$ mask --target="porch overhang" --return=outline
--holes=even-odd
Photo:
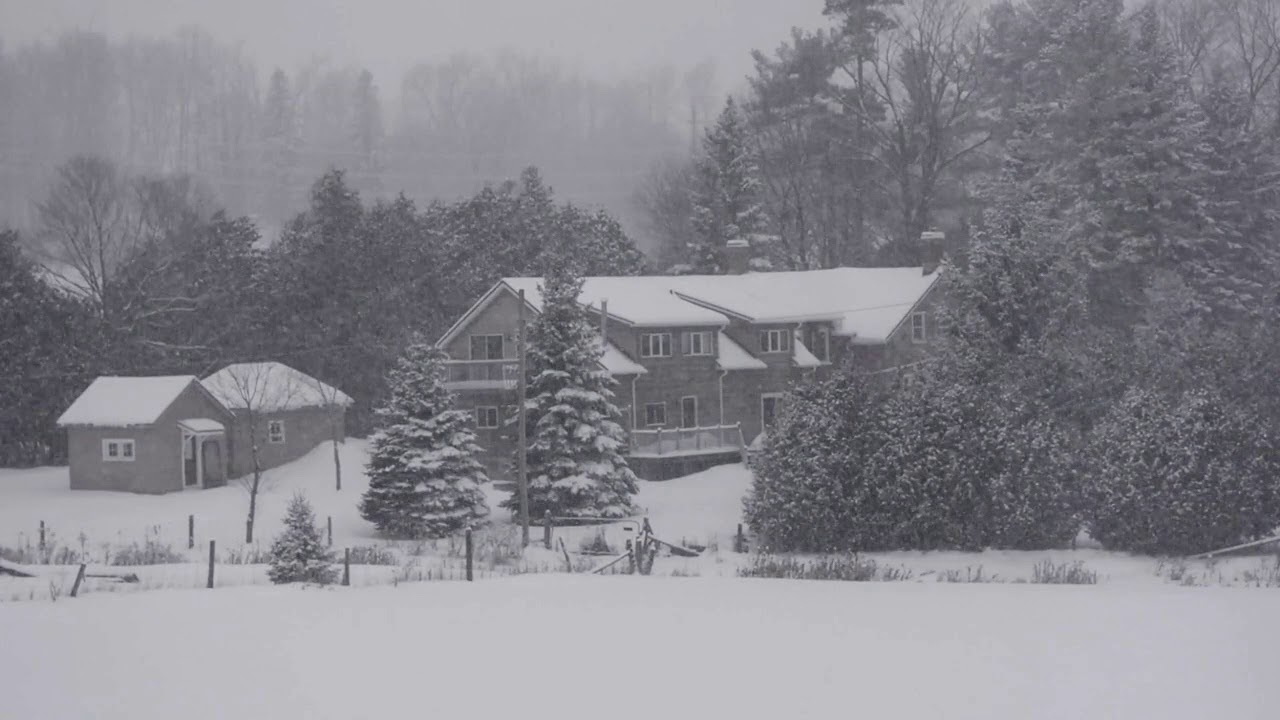
[[[178,421],[178,425],[189,434],[197,436],[205,436],[225,434],[225,426],[218,421],[206,418],[193,418]]]

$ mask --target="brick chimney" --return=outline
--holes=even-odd
[[[749,269],[751,250],[749,243],[744,239],[734,239],[727,242],[723,254],[725,261],[725,269],[728,274],[737,275],[746,273]]]
[[[943,258],[943,250],[945,238],[945,233],[938,231],[926,231],[921,234],[920,240],[922,263],[922,275],[929,275],[937,271]]]

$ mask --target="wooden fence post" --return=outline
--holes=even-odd
[[[328,547],[333,547],[333,529],[332,516],[327,516],[327,533]]]
[[[39,540],[38,547],[41,552],[45,551],[46,541],[46,526],[45,521],[41,520],[39,523]]]
[[[194,549],[194,515],[190,514],[188,518],[188,549]]]
[[[473,581],[473,553],[474,551],[472,530],[468,527],[465,532],[466,573],[466,581]]]
[[[742,523],[738,523],[737,528],[737,533],[735,539],[735,552],[742,553],[746,552],[746,542]]]
[[[545,549],[549,550],[553,550],[552,539],[552,535],[551,514],[550,510],[546,510],[544,514],[543,524],[544,544]]]
[[[342,579],[342,586],[350,586],[350,548],[344,548],[343,572]]]
[[[214,586],[214,570],[216,554],[215,547],[215,540],[210,540],[209,545],[209,559],[208,563],[207,588],[211,590]]]
[[[86,568],[85,564],[81,563],[69,595],[73,598],[77,597],[78,591],[85,576]]]

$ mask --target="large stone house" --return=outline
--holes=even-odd
[[[873,371],[920,361],[933,338],[933,292],[940,274],[933,268],[841,268],[813,271],[694,276],[585,277],[579,301],[591,311],[606,338],[600,363],[617,381],[617,396],[631,440],[630,462],[639,475],[653,480],[672,477],[715,464],[737,461],[743,449],[771,425],[790,382],[848,360]],[[529,318],[541,311],[540,278],[503,278],[476,302],[437,343],[449,357],[450,386],[460,407],[473,411],[491,477],[506,477],[515,446],[514,431],[508,421],[517,405],[516,391],[519,296],[522,290]]]
[[[58,419],[58,425],[67,429],[70,484],[71,489],[124,491],[154,493],[217,487],[252,471],[252,445],[249,421],[252,416],[262,469],[270,469],[301,456],[323,441],[344,433],[342,422],[350,397],[279,362],[230,366],[202,381],[192,376],[97,377]]]

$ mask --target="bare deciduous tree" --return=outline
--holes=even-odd
[[[290,408],[305,389],[300,383],[296,371],[278,363],[262,362],[258,363],[242,363],[230,365],[206,380],[205,385],[241,418],[247,430],[252,462],[252,473],[238,479],[238,483],[249,495],[249,505],[246,526],[246,543],[252,543],[258,496],[265,486],[259,444],[266,434],[265,416]]]
[[[95,304],[105,319],[112,321],[117,300],[113,284],[120,268],[142,244],[140,218],[131,201],[127,182],[109,160],[91,156],[76,156],[60,168],[47,199],[37,207],[46,249],[54,261],[62,264],[60,275],[74,288]]]
[[[876,58],[871,64],[872,90],[885,110],[886,119],[871,126],[879,138],[878,160],[893,181],[894,192],[890,193],[899,216],[895,233],[904,243],[912,243],[935,221],[934,212],[940,189],[948,174],[992,139],[990,131],[980,126],[985,101],[983,75],[984,39],[966,3],[959,0],[911,0],[894,14],[895,26],[883,36]]]

